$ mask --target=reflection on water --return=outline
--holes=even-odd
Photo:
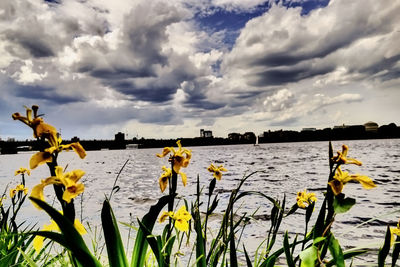
[[[288,207],[295,203],[296,192],[307,188],[309,192],[314,192],[322,200],[328,177],[328,142],[306,142],[300,143],[264,144],[259,146],[247,145],[192,147],[193,155],[191,163],[184,171],[188,176],[188,184],[185,188],[178,182],[178,192],[189,201],[194,198],[196,178],[198,174],[202,186],[207,186],[212,176],[206,169],[210,163],[222,164],[229,170],[217,184],[216,189],[221,199],[217,212],[221,212],[228,200],[230,192],[244,175],[254,171],[262,171],[252,176],[243,186],[243,190],[256,190],[273,197],[282,198],[285,193]],[[68,170],[81,169],[87,172],[83,179],[86,189],[82,197],[76,199],[78,215],[95,224],[99,224],[101,204],[112,188],[115,178],[126,160],[130,160],[122,172],[117,183],[120,189],[113,197],[112,206],[119,221],[130,222],[130,214],[134,217],[141,217],[161,195],[158,185],[158,178],[161,173],[161,166],[169,164],[166,158],[160,159],[155,156],[161,149],[143,149],[137,150],[89,151],[85,159],[81,160],[72,152],[62,152],[59,156],[59,165],[64,166],[68,165]],[[349,156],[362,160],[363,166],[343,166],[351,173],[359,173],[367,175],[375,181],[377,188],[365,191],[358,183],[347,184],[343,190],[346,195],[356,198],[357,205],[346,214],[337,215],[333,230],[339,238],[342,245],[358,245],[373,242],[382,243],[387,223],[395,225],[400,217],[399,213],[384,217],[355,229],[353,227],[373,217],[400,209],[400,201],[398,197],[400,189],[400,139],[391,139],[387,140],[334,141],[334,150],[340,150],[342,142],[350,146]],[[248,250],[255,250],[257,245],[263,240],[269,228],[268,219],[271,205],[257,196],[244,199],[239,212],[250,214],[258,209],[255,218],[246,229],[244,236]],[[9,182],[14,187],[18,181],[18,177],[13,176],[15,170],[22,166],[27,167],[31,153],[23,153],[15,155],[0,155],[0,187],[2,191]],[[280,230],[285,231],[303,233],[303,217],[299,214],[288,218]],[[27,179],[27,186],[30,188],[49,175],[47,166],[39,166]],[[48,220],[42,212],[34,210],[28,202],[23,214],[27,221],[34,223]],[[53,201],[52,187],[46,188],[47,201]]]

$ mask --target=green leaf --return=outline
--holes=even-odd
[[[215,188],[216,183],[216,179],[214,178],[213,178],[210,183],[209,188],[209,196],[211,196]]]
[[[317,255],[318,251],[316,247],[314,246],[312,246],[304,250],[300,253],[300,259],[302,260],[301,265],[301,267],[314,267],[315,265],[315,261],[316,261],[318,256]]]
[[[343,252],[337,239],[336,240],[332,234],[330,239],[329,246],[329,251],[330,251],[334,261],[334,264],[338,267],[345,267],[344,257]]]
[[[305,219],[307,225],[309,222],[315,207],[315,202],[312,202],[306,209],[306,217]]]
[[[19,250],[21,254],[28,263],[30,267],[38,267],[38,265],[36,265],[36,264],[29,256],[25,254],[23,250],[19,249]]]
[[[382,248],[380,248],[378,255],[378,266],[380,267],[384,267],[386,258],[389,253],[391,240],[391,233],[389,225],[387,227],[384,244]]]
[[[114,215],[112,209],[108,200],[106,199],[103,203],[101,214],[101,218],[104,235],[106,247],[107,247],[108,259],[110,267],[121,267],[128,266],[128,262],[126,256],[123,244],[121,238],[119,229]]]
[[[313,240],[313,245],[316,245],[320,242],[325,240],[327,238],[325,237],[318,237]]]
[[[162,254],[162,241],[160,237],[158,235],[157,239],[153,236],[152,236],[150,231],[146,228],[140,220],[138,220],[139,226],[140,226],[140,230],[143,232],[146,237],[146,239],[152,250],[155,256],[159,266],[162,267],[164,266],[164,258]]]
[[[246,259],[247,267],[252,267],[252,263],[250,259],[246,249],[243,243],[243,247]]]
[[[207,216],[212,214],[212,213],[216,208],[218,205],[219,199],[217,199],[217,195],[216,195],[213,200],[211,205],[208,210],[206,216],[207,214]]]
[[[392,267],[394,267],[395,266],[399,256],[400,250],[400,238],[398,235],[395,241],[396,243],[394,244],[392,256]]]
[[[326,208],[326,198],[325,198],[321,207],[320,212],[318,216],[317,220],[315,224],[313,234],[313,238],[314,240],[318,237],[322,236],[323,232],[325,228],[324,227],[325,214]]]
[[[286,217],[296,212],[298,208],[298,207],[297,203],[293,205],[285,216]]]
[[[283,247],[285,252],[286,258],[287,263],[289,267],[295,267],[295,263],[294,263],[292,254],[291,253],[289,242],[288,236],[288,232],[286,231],[284,236]]]
[[[329,161],[330,169],[332,172],[333,165],[334,163],[332,159],[333,155],[333,149],[331,141],[329,141],[329,153],[328,151],[329,157]]]
[[[334,197],[333,205],[335,213],[339,214],[340,213],[344,213],[351,209],[351,207],[355,205],[356,201],[355,199],[351,198],[344,198],[344,194],[339,194],[338,196]]]
[[[137,234],[133,251],[132,256],[131,267],[139,267],[144,266],[144,261],[145,261],[148,244],[145,233],[140,229],[139,229]],[[170,199],[175,197],[175,195],[167,195],[160,198],[158,202],[150,208],[149,212],[144,216],[141,222],[151,232],[155,223],[160,212],[164,207],[164,206],[170,202]]]
[[[236,267],[238,266],[236,248],[235,243],[235,239],[233,221],[233,209],[231,210],[230,223],[230,236],[229,234],[230,240],[230,265],[228,266]]]
[[[274,255],[271,255],[271,256],[267,258],[267,260],[260,266],[265,267],[273,267],[275,266],[276,258]]]
[[[97,259],[93,256],[87,247],[82,237],[79,233],[75,228],[71,221],[45,202],[35,198],[29,197],[31,201],[35,203],[45,211],[49,214],[49,215],[57,224],[62,233],[62,239],[57,239],[55,233],[49,232],[46,234],[48,238],[52,239],[53,241],[58,242],[70,250],[72,254],[79,262],[85,266],[101,266]],[[39,234],[44,236],[45,232],[39,232],[35,234]],[[63,240],[66,243],[61,243],[59,242]]]
[[[196,233],[196,258],[198,259],[196,265],[199,267],[205,267],[206,265],[205,245],[205,241],[203,237],[203,230],[201,224],[201,219],[199,211],[199,207],[196,205],[194,208],[194,212],[193,216],[194,222],[194,226]]]
[[[346,260],[354,257],[357,256],[361,255],[367,252],[367,250],[351,250],[353,251],[349,251],[343,252],[343,256],[344,260]],[[326,267],[334,266],[335,264],[334,258],[326,264]]]

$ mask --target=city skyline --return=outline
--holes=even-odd
[[[25,113],[23,106],[39,105],[46,122],[61,130],[66,140],[78,135],[81,139],[112,138],[117,131],[144,138],[168,138],[197,136],[200,129],[212,129],[214,136],[226,136],[232,132],[250,132],[261,133],[266,130],[297,130],[314,127],[320,129],[344,124],[355,125],[373,121],[381,125],[392,123],[399,125],[400,74],[400,1],[355,0],[350,2],[342,0],[285,0],[279,1],[257,0],[253,1],[233,0],[117,1],[95,0],[91,1],[17,0],[0,3],[0,108],[0,138],[32,139],[32,132],[21,123],[11,119],[13,112]]]

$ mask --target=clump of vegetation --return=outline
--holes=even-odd
[[[161,158],[167,157],[170,167],[162,166],[162,173],[159,179],[160,190],[162,195],[143,218],[137,220],[137,231],[133,250],[129,256],[122,242],[118,224],[111,207],[110,200],[115,187],[104,201],[101,213],[101,219],[108,263],[103,261],[98,253],[89,249],[82,236],[87,231],[76,218],[74,199],[87,188],[80,181],[85,172],[81,170],[66,171],[66,166],[58,166],[57,161],[58,155],[63,151],[73,149],[82,160],[87,154],[79,142],[65,145],[54,127],[46,123],[38,113],[38,105],[26,109],[26,117],[15,112],[11,117],[28,125],[33,131],[33,135],[41,145],[41,149],[31,157],[29,164],[30,170],[23,168],[16,171],[15,175],[21,175],[21,183],[10,190],[9,200],[5,198],[6,191],[0,199],[0,266],[45,266],[54,265],[89,266],[164,266],[179,265],[183,257],[189,266],[237,266],[241,264],[249,266],[271,266],[284,262],[289,266],[344,266],[355,257],[368,252],[366,248],[343,250],[332,229],[337,214],[348,212],[356,203],[356,199],[343,194],[346,183],[352,181],[359,182],[364,189],[372,189],[376,186],[372,179],[364,175],[352,174],[342,170],[347,164],[362,165],[361,161],[348,157],[348,147],[343,145],[342,150],[333,155],[333,148],[329,142],[329,175],[324,196],[319,196],[306,190],[299,191],[293,205],[287,209],[287,198],[276,199],[257,191],[246,191],[242,189],[243,184],[258,172],[250,173],[242,178],[236,188],[232,190],[221,220],[220,226],[214,235],[210,235],[208,229],[209,221],[219,204],[219,197],[215,189],[219,180],[223,179],[223,173],[230,171],[221,165],[215,166],[212,162],[207,169],[212,175],[207,188],[200,188],[200,177],[197,177],[196,198],[190,203],[178,193],[178,174],[184,187],[187,183],[187,175],[181,171],[191,163],[192,151],[184,148],[178,140],[177,147],[166,147],[157,156]],[[265,199],[271,206],[269,231],[254,255],[250,256],[241,240],[243,232],[251,218],[248,214],[239,214],[237,206],[238,201],[252,195],[256,195]],[[28,190],[25,186],[25,176],[41,164],[47,164],[50,176],[41,180],[31,191],[29,199],[35,207],[47,213],[51,218],[50,224],[44,226],[39,232],[31,226],[17,223],[17,215],[27,196]],[[395,228],[387,227],[382,247],[378,249],[377,262],[378,266],[384,266],[388,256],[391,255],[391,265],[395,267],[400,251],[400,224]],[[282,245],[277,242],[283,220],[295,213],[300,209],[305,210],[305,222],[304,233],[290,237],[288,231],[284,232]],[[49,185],[53,186],[54,194],[62,210],[58,211],[44,200],[44,190]],[[193,248],[188,255],[183,255],[182,246]],[[61,248],[56,255],[51,255],[53,244]],[[153,229],[156,223],[163,225],[163,230],[158,232]],[[319,212],[314,211],[317,200],[322,202]],[[314,224],[309,225],[315,213]],[[240,255],[244,256],[244,261],[240,263]]]

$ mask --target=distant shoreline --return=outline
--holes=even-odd
[[[230,145],[248,144],[279,143],[302,142],[334,141],[343,140],[360,140],[383,139],[400,139],[400,131],[389,135],[376,132],[367,132],[362,135],[350,134],[344,131],[334,133],[322,130],[322,134],[320,131],[308,132],[282,131],[269,132],[257,138],[254,134],[251,137],[234,139],[230,138],[212,137],[205,137],[166,139],[144,139],[146,138],[136,139],[136,138],[127,140],[123,139],[117,140],[76,140],[76,138],[71,140],[63,140],[63,143],[69,143],[79,141],[87,151],[110,149],[135,149],[160,148],[170,146],[176,146],[176,141],[181,140],[182,145],[186,147],[193,146],[207,146]],[[20,151],[35,151],[40,150],[40,143],[36,140],[27,140],[23,141],[14,140],[10,141],[0,141],[0,150],[1,154],[14,154]]]

